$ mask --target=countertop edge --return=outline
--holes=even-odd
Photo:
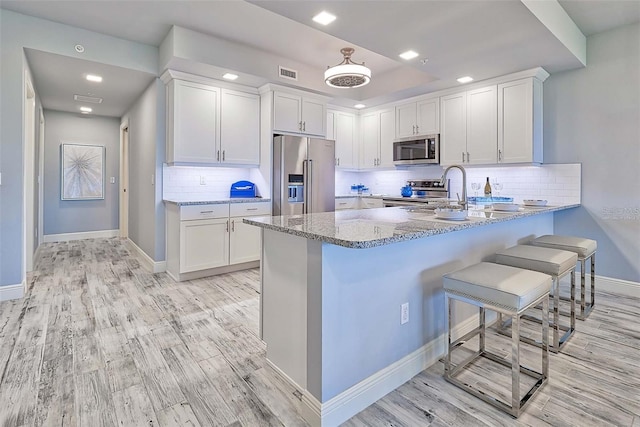
[[[521,218],[560,211],[574,208],[582,206],[579,204],[568,205],[549,207],[543,209],[515,212],[511,213],[511,215],[500,218],[489,218],[479,221],[472,221],[464,223],[443,223],[440,221],[430,221],[444,226],[438,228],[408,232],[403,234],[397,234],[391,237],[369,240],[346,240],[302,230],[298,230],[283,226],[261,222],[253,218],[244,218],[243,222],[252,225],[305,238],[310,240],[314,240],[349,248],[360,249],[371,248],[411,240],[438,235],[491,224],[510,221]],[[415,224],[425,221],[423,220],[417,221],[408,221],[407,224]],[[379,208],[382,209],[394,209],[392,208]]]
[[[167,199],[163,199],[163,203],[170,203],[179,206],[201,205],[216,204],[227,204],[248,203],[252,203],[271,202],[271,199],[267,198],[230,198],[228,199],[211,200],[193,201],[183,201]]]

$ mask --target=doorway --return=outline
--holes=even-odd
[[[119,220],[120,238],[128,238],[128,223],[129,201],[128,182],[129,184],[129,126],[128,121],[120,125],[120,175],[119,210]]]
[[[35,249],[35,233],[36,227],[34,211],[36,198],[35,187],[35,122],[36,115],[35,102],[35,91],[29,75],[25,70],[24,120],[23,124],[24,146],[23,180],[24,184],[23,209],[24,215],[23,230],[24,248],[23,265],[25,273],[33,270],[33,257]]]

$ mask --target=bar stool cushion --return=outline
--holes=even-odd
[[[550,291],[552,280],[550,276],[538,272],[492,263],[482,262],[448,274],[443,277],[444,290],[482,302],[499,306],[517,312]]]
[[[519,245],[497,252],[496,255],[496,263],[532,270],[556,276],[576,266],[577,261],[577,254],[573,252],[550,248],[526,245]]]
[[[544,235],[537,238],[530,242],[530,244],[537,246],[564,250],[574,252],[578,254],[580,258],[586,258],[592,255],[597,250],[597,241],[580,237],[551,235]]]

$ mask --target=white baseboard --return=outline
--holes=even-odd
[[[287,382],[302,393],[303,412],[301,416],[313,427],[336,426],[344,422],[403,384],[438,361],[446,352],[446,335],[443,334],[420,348],[358,383],[324,403],[322,403],[308,391],[299,386],[287,375],[269,361],[270,366]],[[460,323],[452,332],[453,337],[461,336],[478,326],[478,314]],[[487,324],[490,320],[490,316],[487,316]]]
[[[5,301],[23,298],[26,292],[26,280],[21,283],[22,284],[17,284],[5,286],[0,286],[0,302]]]
[[[620,279],[597,275],[596,276],[596,305],[597,303],[597,293],[600,291],[633,297],[640,298],[640,282],[636,282]],[[585,281],[588,293],[589,291],[591,278],[590,274],[585,274]],[[576,278],[576,282],[578,295],[579,297],[580,277],[580,273],[577,271]],[[566,277],[560,283],[569,283],[570,278]]]
[[[150,257],[130,239],[127,237],[126,243],[129,248],[145,267],[149,271],[153,273],[160,273],[166,271],[166,261],[155,261]]]
[[[58,242],[62,242],[95,238],[108,238],[115,237],[119,236],[119,230],[105,230],[86,232],[67,233],[59,234],[49,234],[43,236],[43,242],[48,243]]]
[[[619,279],[596,275],[595,277],[596,285],[596,295],[599,291],[603,291],[633,297],[640,298],[640,283],[636,282]],[[588,289],[590,285],[590,275],[586,274],[586,283]],[[579,275],[576,281],[580,280]],[[597,303],[597,294],[596,296],[596,305]]]

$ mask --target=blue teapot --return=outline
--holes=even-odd
[[[412,187],[410,185],[406,185],[401,188],[401,195],[404,197],[411,197],[413,193]]]

